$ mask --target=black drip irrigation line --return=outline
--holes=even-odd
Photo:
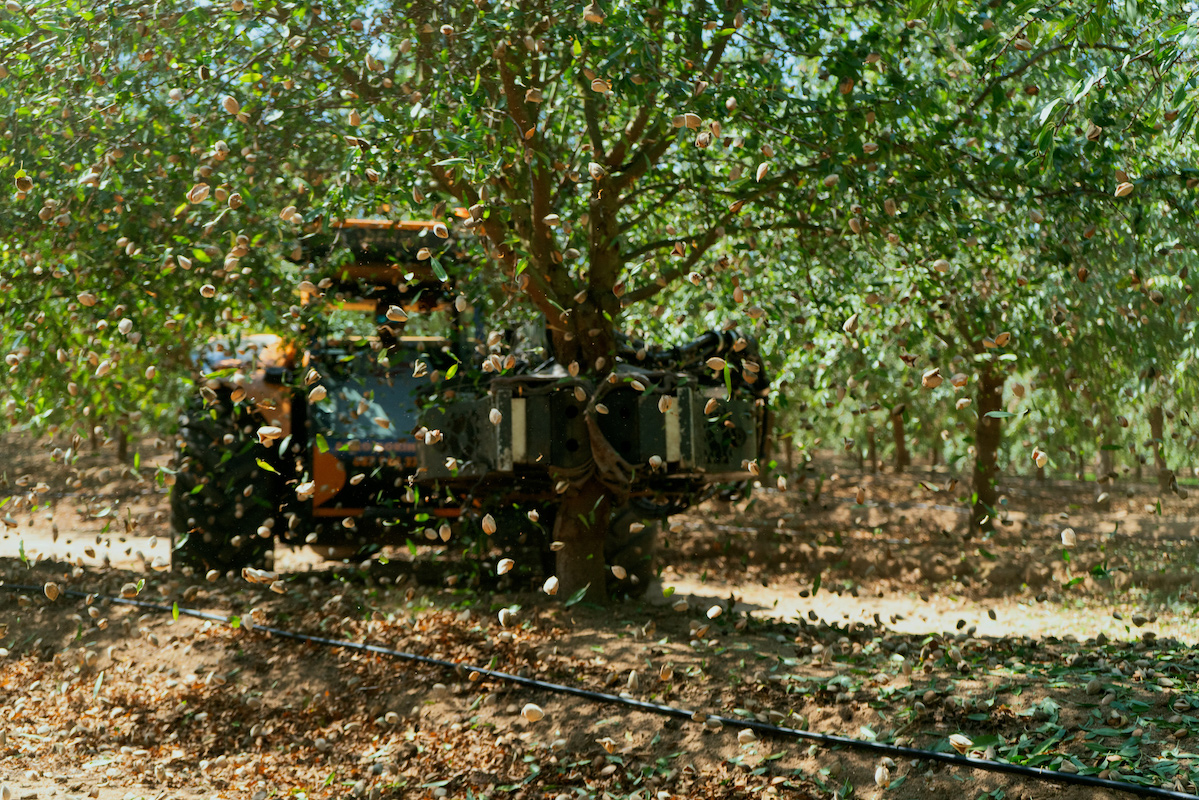
[[[1039,780],[1121,792],[1137,796],[1173,800],[1199,800],[1199,796],[1169,789],[997,761],[975,758],[954,753],[926,750],[772,725],[755,720],[737,719],[715,715],[702,715],[680,708],[533,679],[486,668],[471,666],[369,644],[309,635],[243,621],[242,625],[248,630],[258,631],[282,638],[372,653],[456,671],[463,671],[543,691],[574,696],[595,702],[621,706],[673,718],[694,721],[713,721],[750,730],[769,737],[797,739],[828,747],[840,746],[897,758],[939,762],[955,766]],[[175,613],[209,621],[229,623],[230,617],[187,608],[96,594],[95,598],[102,598],[111,602],[162,612]],[[43,587],[0,583],[0,590],[40,592]],[[92,594],[64,588],[61,594],[87,598]]]

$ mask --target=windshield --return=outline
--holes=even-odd
[[[322,381],[328,392],[327,399],[312,406],[314,429],[340,441],[359,440],[382,442],[410,440],[417,423],[416,393],[428,384],[427,378],[413,378],[411,367],[406,365],[388,370],[356,357],[349,367],[326,375]]]

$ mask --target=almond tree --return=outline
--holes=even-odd
[[[804,257],[844,274],[836,239],[859,236],[867,254],[895,246],[902,264],[929,274],[913,279],[923,303],[939,296],[931,264],[952,257],[964,236],[962,202],[1016,205],[1111,195],[1110,159],[1098,158],[1081,192],[1052,170],[1037,174],[1035,160],[1056,154],[1056,139],[1077,125],[1084,159],[1092,128],[1105,128],[1097,93],[1160,88],[1173,40],[1145,41],[1144,26],[1113,11],[1070,3],[968,15],[931,10],[929,19],[908,19],[897,4],[667,0],[659,5],[537,2],[289,4],[249,0],[202,7],[185,4],[95,6],[69,1],[0,10],[0,111],[7,147],[0,160],[16,191],[0,205],[5,340],[17,355],[8,410],[15,421],[29,419],[29,397],[58,394],[93,351],[135,382],[140,358],[178,365],[201,332],[251,322],[286,328],[300,312],[292,306],[294,275],[280,258],[302,236],[347,213],[440,218],[454,206],[470,210],[464,225],[492,260],[485,276],[546,318],[556,358],[596,380],[613,362],[621,319],[648,303],[665,304],[684,276],[735,294],[733,324],[764,325],[775,254],[763,251],[735,263],[731,256],[755,236],[786,234]],[[561,591],[603,587],[603,540],[615,487],[599,451],[596,470],[564,497],[558,527]],[[1131,118],[1135,135],[1153,127],[1160,103],[1121,97],[1108,103]],[[1035,76],[1058,76],[1039,132],[1026,131]],[[1007,216],[984,213],[993,230],[986,249],[998,254],[1008,247]],[[138,344],[113,333],[112,324],[132,314],[146,334]],[[1120,79],[1094,75],[1132,53]],[[36,346],[24,352],[12,334],[27,326]],[[964,275],[955,292],[987,289]],[[71,323],[48,327],[38,315]],[[873,273],[879,261],[851,266]]]

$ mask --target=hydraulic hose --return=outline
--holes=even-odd
[[[916,759],[1037,780],[1116,791],[1142,797],[1170,800],[1199,800],[1199,796],[1160,787],[1144,786],[1127,782],[972,757],[955,753],[927,750],[784,727],[758,721],[705,714],[701,717],[686,709],[534,679],[481,667],[476,667],[370,644],[310,635],[242,621],[245,628],[282,638],[371,653],[455,671],[464,670],[497,680],[541,691],[574,696],[594,702],[615,705],[683,720],[713,720],[725,725],[748,729],[767,737],[796,739],[827,747],[845,747],[900,759]],[[176,607],[128,598],[96,595],[114,603],[174,614]],[[230,623],[229,617],[179,606],[178,614],[215,622]],[[41,586],[0,584],[0,588],[12,591],[40,592]],[[61,594],[87,598],[88,593],[65,588]]]

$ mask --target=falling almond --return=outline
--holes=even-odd
[[[585,7],[583,17],[586,22],[593,24],[602,24],[607,17],[597,4],[591,3]]]
[[[493,516],[489,513],[483,517],[481,525],[483,530],[487,535],[491,535],[495,533],[497,529],[497,525]]]
[[[922,384],[925,388],[932,389],[938,387],[943,381],[939,368],[933,368],[926,371],[922,374]]]
[[[763,162],[756,168],[756,180],[759,182],[763,180],[767,173],[770,165],[769,162]]]
[[[1131,194],[1135,188],[1133,184],[1129,182],[1123,182],[1117,185],[1115,192],[1115,196],[1119,198],[1127,196]]]
[[[261,444],[269,446],[272,441],[282,436],[283,433],[282,429],[276,426],[263,426],[258,429],[257,434]]]
[[[541,707],[532,703],[528,703],[523,708],[521,713],[525,720],[529,722],[537,722],[544,718],[545,714]]]
[[[511,571],[515,565],[515,561],[510,558],[501,558],[497,565],[497,575],[503,575]]]

